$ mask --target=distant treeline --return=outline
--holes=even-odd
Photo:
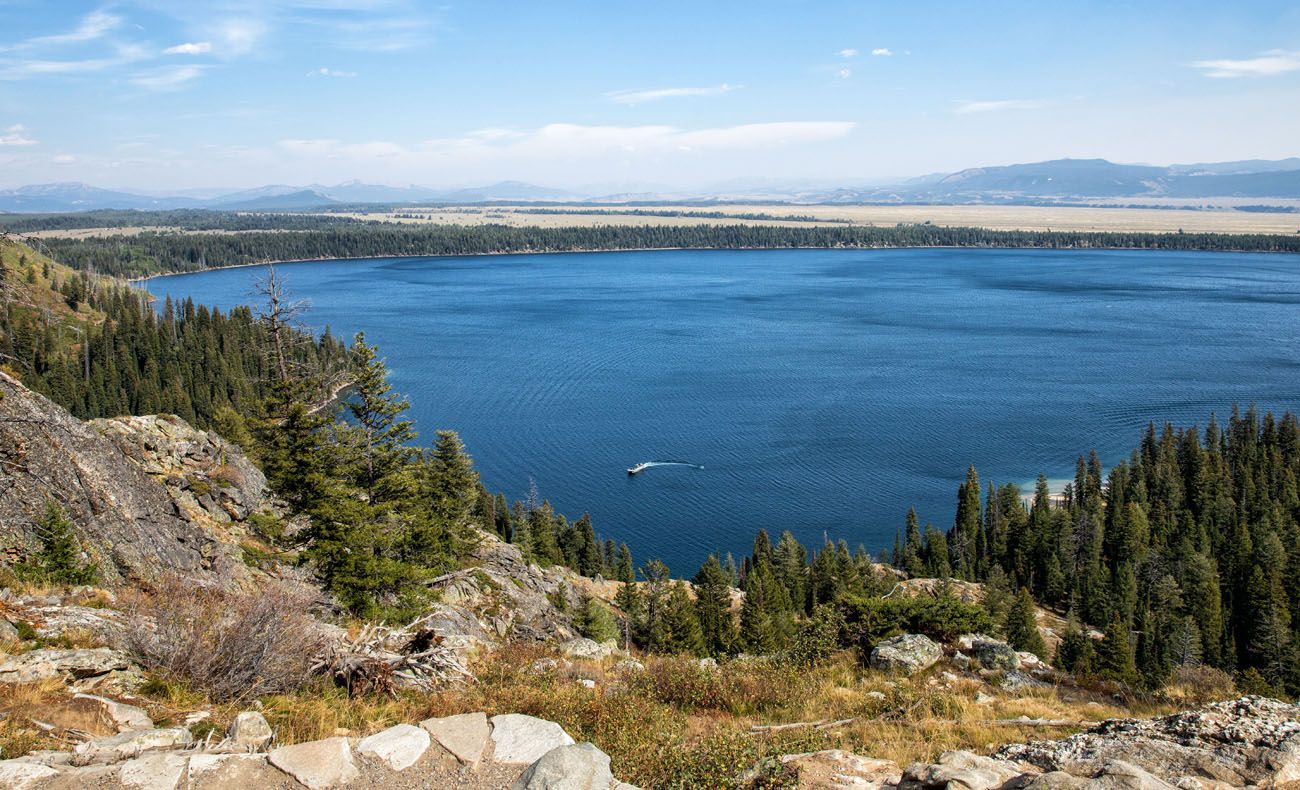
[[[285,213],[265,214],[216,211],[199,209],[178,209],[162,211],[106,210],[70,213],[28,214],[0,214],[0,231],[20,234],[51,230],[71,230],[95,228],[161,227],[193,231],[304,230],[314,230],[349,225],[358,226],[372,222],[351,217]]]
[[[440,225],[422,226],[378,224],[354,224],[298,233],[260,232],[197,235],[145,233],[136,236],[45,240],[48,251],[61,262],[79,269],[120,276],[143,276],[270,261],[368,257],[685,248],[713,249],[852,248],[924,247],[1115,248],[1189,250],[1300,252],[1300,236],[1179,233],[1030,232],[913,224],[890,227],[774,227],[731,225],[680,227],[631,227],[603,226],[560,228]]]
[[[852,224],[852,219],[820,217],[810,215],[787,215],[766,213],[659,209],[595,210],[580,208],[527,208],[516,210],[516,213],[546,215],[644,216],[674,218],[733,219],[764,221],[783,221],[840,224]]]

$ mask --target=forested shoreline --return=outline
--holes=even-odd
[[[888,227],[775,227],[750,225],[534,227],[343,223],[288,232],[281,230],[254,230],[238,233],[207,233],[145,232],[138,235],[43,239],[42,244],[55,259],[74,268],[116,276],[137,277],[270,262],[352,258],[681,249],[863,249],[917,247],[1174,250],[1179,251],[1235,251],[1300,253],[1300,236],[1257,234],[1074,232],[1007,231],[923,224]]]

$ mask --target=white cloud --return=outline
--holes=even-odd
[[[852,77],[853,71],[849,68],[845,67],[841,68],[837,71],[837,76],[841,79],[848,79]]]
[[[1228,59],[1206,60],[1194,62],[1191,66],[1202,70],[1207,77],[1218,78],[1262,77],[1300,71],[1300,52],[1279,50],[1271,50],[1253,58],[1243,59]]]
[[[0,131],[0,146],[27,146],[36,145],[37,141],[27,136],[27,130],[22,124],[14,124]]]
[[[204,41],[202,42],[189,42],[169,47],[163,50],[163,54],[174,55],[199,55],[211,52],[212,46],[211,42]]]
[[[217,25],[215,38],[221,43],[221,53],[236,56],[249,53],[256,49],[262,38],[267,34],[268,30],[266,23],[260,20],[249,18],[237,18],[225,20]]]
[[[878,57],[888,57],[894,54],[892,50],[883,47],[881,48],[875,48],[871,50],[871,55]]]
[[[75,163],[78,159],[74,156],[69,154],[60,154],[53,157],[52,160],[55,164],[70,164]]]
[[[357,76],[356,72],[341,71],[324,67],[320,68],[307,73],[307,77],[321,76],[335,78],[352,78]]]
[[[860,54],[859,50],[852,48],[847,48],[840,51],[839,54],[842,58],[849,59],[858,57]]]
[[[433,139],[411,147],[384,141],[345,143],[337,139],[284,139],[277,144],[281,150],[300,157],[358,161],[382,159],[399,160],[403,165],[437,167],[453,158],[460,164],[492,162],[496,161],[541,163],[613,157],[683,155],[702,152],[730,152],[776,148],[824,142],[845,137],[856,127],[854,122],[796,122],[760,123],[697,129],[684,129],[667,125],[607,126],[555,123],[524,132],[497,128],[472,131],[458,137]]]
[[[183,66],[167,67],[137,74],[131,78],[131,82],[136,85],[150,90],[161,91],[178,90],[204,73],[204,66]]]
[[[94,11],[82,17],[78,26],[72,31],[65,33],[31,38],[16,46],[15,49],[42,46],[85,42],[97,39],[119,26],[122,22],[122,18],[113,14],[102,11]]]
[[[744,86],[735,86],[724,83],[718,86],[700,87],[683,87],[636,90],[624,90],[612,91],[605,94],[606,98],[621,104],[632,105],[672,98],[687,97],[713,96],[720,95],[739,89]]]
[[[960,115],[1002,111],[1009,110],[1020,110],[1037,109],[1046,105],[1041,100],[1006,100],[974,101],[964,100],[958,102],[953,112]]]

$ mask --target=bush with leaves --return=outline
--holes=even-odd
[[[840,604],[845,624],[842,640],[846,646],[856,646],[866,652],[882,639],[901,632],[923,634],[939,641],[949,641],[964,633],[984,633],[991,629],[992,625],[987,611],[978,604],[964,602],[951,595],[943,595],[937,598],[923,596],[886,598],[848,597]]]

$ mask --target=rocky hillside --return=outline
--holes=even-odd
[[[74,526],[82,547],[97,565],[104,580],[112,584],[130,580],[148,582],[170,572],[226,584],[247,578],[248,573],[231,538],[212,530],[170,494],[167,486],[148,474],[147,468],[122,450],[125,443],[152,444],[143,431],[132,441],[119,433],[115,441],[47,399],[26,389],[13,377],[0,372],[0,547],[9,561],[22,560],[35,546],[35,526],[49,501],[58,506]],[[250,495],[231,480],[230,490],[240,491],[236,498],[245,502]]]

